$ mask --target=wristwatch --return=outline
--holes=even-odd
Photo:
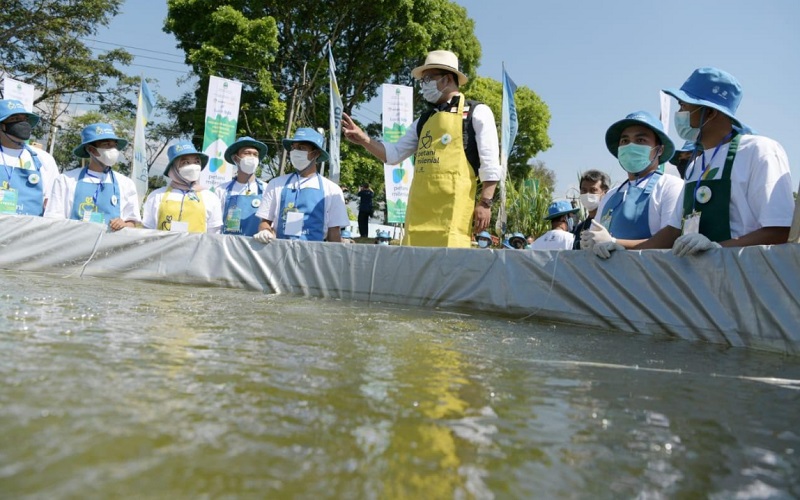
[[[480,205],[486,208],[491,208],[493,203],[493,199],[491,198],[485,198],[481,197],[479,203]]]

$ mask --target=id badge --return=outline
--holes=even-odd
[[[612,211],[607,212],[609,213],[604,214],[601,218],[600,224],[606,228],[610,228],[612,219]]]
[[[0,214],[17,214],[17,207],[18,195],[17,191],[11,188],[0,189]]]
[[[699,233],[700,227],[700,221],[701,213],[694,211],[689,216],[684,218],[683,222],[682,233],[683,235],[690,234]]]
[[[105,225],[105,216],[106,215],[101,212],[91,211],[93,212],[88,212],[90,213],[89,222]]]
[[[174,232],[189,233],[189,223],[184,221],[172,221],[170,227],[170,232]]]
[[[229,232],[240,232],[241,224],[241,216],[242,210],[238,208],[229,209],[225,223],[226,230]]]
[[[298,237],[302,235],[304,216],[303,212],[295,211],[291,211],[286,213],[286,221],[284,233],[288,236],[296,236]]]

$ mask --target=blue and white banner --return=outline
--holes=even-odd
[[[142,77],[138,99],[136,119],[134,132],[133,151],[133,159],[131,171],[131,177],[136,187],[140,205],[146,193],[148,186],[148,172],[145,128],[152,115],[153,108],[155,107],[155,100],[148,87],[144,79]]]
[[[340,156],[341,128],[343,108],[343,104],[336,79],[335,68],[335,64],[330,43],[328,45],[329,65],[330,87],[330,112],[329,135],[329,154],[330,158],[329,163],[330,167],[328,177],[332,181],[339,185],[340,175]]]
[[[502,173],[500,183],[500,204],[496,224],[496,231],[499,235],[503,235],[506,231],[507,222],[506,201],[506,181],[508,174],[508,158],[511,152],[518,129],[518,124],[516,106],[514,98],[514,93],[516,89],[516,85],[508,75],[503,64],[502,71],[502,104],[501,127],[501,163]]]

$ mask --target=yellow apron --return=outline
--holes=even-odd
[[[464,96],[460,95],[457,113],[446,111],[434,113],[426,122],[421,130],[415,160],[415,171],[410,190],[406,216],[404,245],[435,247],[470,247],[477,181],[474,171],[467,159],[464,148],[462,135]]]
[[[168,187],[163,196],[158,209],[157,224],[157,229],[169,231],[172,230],[172,221],[188,222],[188,232],[193,233],[205,233],[207,229],[206,220],[206,212],[204,203],[201,194],[193,191],[185,192],[181,200],[169,200],[169,195],[173,187]]]

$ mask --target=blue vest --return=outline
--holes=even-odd
[[[277,229],[277,237],[283,239],[296,239],[312,241],[323,241],[326,234],[326,230],[324,222],[325,214],[325,196],[322,178],[319,174],[315,174],[319,185],[319,189],[300,189],[301,178],[296,172],[288,178],[281,193],[279,217]],[[291,211],[297,211],[303,213],[303,228],[300,236],[294,236],[286,235],[285,229],[287,218],[287,213]],[[288,187],[293,178],[297,178],[297,190]]]
[[[255,181],[257,185],[257,193],[248,195],[232,195],[231,192],[236,182],[235,178],[226,187],[227,195],[223,213],[224,218],[223,229],[223,234],[233,234],[251,236],[258,232],[258,227],[260,223],[260,218],[255,215],[259,207],[263,193],[263,183],[258,180]],[[233,214],[234,216],[234,210],[240,210],[239,214],[240,224],[238,231],[228,229],[227,223]]]
[[[82,180],[88,174],[88,167],[84,167],[79,175],[75,191],[70,219],[77,220],[84,220],[84,214],[86,210],[103,213],[106,225],[113,219],[120,217],[120,208],[119,189],[114,172],[110,168],[100,179],[100,183],[97,184]],[[104,182],[107,175],[111,176],[111,186]]]
[[[44,211],[44,193],[43,182],[41,178],[41,161],[33,150],[28,145],[24,145],[24,149],[31,155],[35,170],[30,170],[16,167],[16,166],[3,165],[2,173],[0,173],[0,182],[7,182],[9,188],[16,190],[17,194],[17,214],[41,216]]]
[[[644,188],[625,182],[629,185],[627,191],[617,190],[606,203],[600,220],[606,227],[611,235],[616,238],[633,240],[646,239],[652,236],[649,225],[649,206],[650,196],[662,173],[655,170]]]

